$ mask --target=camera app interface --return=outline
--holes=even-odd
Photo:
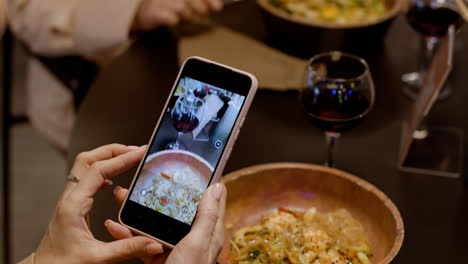
[[[171,98],[158,130],[152,143],[144,164],[131,195],[130,200],[190,225],[194,218],[201,197],[208,184],[220,158],[232,129],[245,99],[244,96],[204,83],[188,77],[182,77],[179,82],[176,90]]]

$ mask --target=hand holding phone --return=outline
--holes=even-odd
[[[173,87],[149,144],[148,149],[141,163],[119,214],[119,219],[122,224],[136,233],[149,236],[171,248],[188,235],[196,215],[198,206],[207,187],[218,182],[251,103],[257,87],[257,81],[253,75],[199,57],[190,57],[184,64]],[[203,215],[203,205],[197,213]],[[206,236],[204,240],[196,243],[206,243]],[[196,235],[198,228],[193,227]],[[188,238],[194,235],[191,232]]]
[[[63,193],[56,207],[47,229],[34,254],[20,263],[50,264],[61,263],[73,263],[77,261],[82,264],[105,263],[117,263],[124,260],[155,255],[161,253],[163,249],[160,244],[147,237],[137,236],[111,242],[103,242],[95,239],[85,221],[92,208],[94,196],[100,189],[109,185],[107,180],[137,165],[144,155],[146,148],[111,144],[90,151],[84,152],[78,155],[70,172],[71,178],[67,184]]]
[[[203,196],[199,206],[199,212],[190,233],[174,247],[172,251],[166,252],[162,255],[158,255],[151,258],[145,258],[144,263],[152,264],[161,263],[170,264],[187,263],[185,264],[211,263],[215,263],[217,257],[223,246],[224,238],[224,226],[223,224],[225,212],[226,196],[226,191],[223,183],[218,183],[209,187]],[[114,238],[119,240],[130,238],[133,236],[129,230],[119,224],[109,220],[106,226],[109,232]],[[128,193],[127,189],[117,187],[114,191],[116,199],[121,205]]]

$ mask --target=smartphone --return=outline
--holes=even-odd
[[[200,57],[190,57],[183,64],[148,145],[148,149],[137,170],[128,195],[119,212],[119,221],[136,233],[148,236],[171,248],[189,233],[196,214],[198,205],[203,193],[209,185],[215,183],[219,180],[257,89],[257,80],[253,75]]]

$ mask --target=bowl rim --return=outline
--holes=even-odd
[[[251,166],[231,172],[222,177],[225,184],[235,180],[241,177],[263,171],[275,169],[285,169],[289,168],[298,169],[311,169],[316,171],[332,173],[337,176],[349,181],[356,183],[360,187],[369,192],[371,192],[377,196],[390,211],[394,219],[396,226],[396,235],[394,243],[390,251],[378,264],[386,264],[391,262],[395,257],[401,248],[403,243],[405,230],[404,229],[404,224],[400,212],[391,199],[379,189],[372,184],[354,175],[344,171],[319,165],[305,163],[283,162],[278,163],[269,163]]]
[[[192,157],[201,162],[205,165],[213,172],[214,170],[213,166],[201,156],[189,151],[183,150],[161,150],[163,151],[158,151],[153,153],[149,155],[148,156],[145,161],[145,164],[149,162],[156,157],[161,156],[165,154],[184,154]]]
[[[397,16],[400,11],[402,6],[403,0],[394,0],[395,2],[391,9],[384,15],[375,20],[371,21],[363,22],[342,24],[331,22],[321,22],[313,21],[309,19],[296,16],[294,16],[280,9],[273,6],[266,0],[256,0],[256,2],[261,8],[270,13],[285,20],[308,26],[319,27],[323,28],[336,29],[344,29],[361,28],[379,24],[391,19]]]

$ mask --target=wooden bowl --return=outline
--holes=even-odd
[[[267,30],[268,42],[272,45],[288,53],[304,58],[308,58],[320,52],[338,50],[353,53],[365,57],[376,54],[380,49],[387,31],[395,17],[399,14],[403,0],[386,0],[386,4],[388,8],[388,12],[377,20],[368,22],[341,24],[330,22],[319,22],[304,18],[295,16],[270,4],[268,0],[257,0],[257,4],[261,7],[262,12],[264,16]]]
[[[374,186],[359,178],[343,171],[316,165],[292,163],[274,163],[246,168],[231,173],[225,176],[224,180],[228,191],[225,224],[233,224],[233,228],[229,230],[225,229],[225,244],[218,261],[222,264],[229,264],[230,242],[234,232],[239,228],[257,223],[264,214],[275,210],[279,207],[304,211],[314,206],[321,212],[328,212],[343,208],[347,209],[357,221],[359,221],[366,231],[373,256],[371,259],[371,263],[387,264],[396,256],[403,242],[404,232],[403,222],[398,210],[389,198]]]

